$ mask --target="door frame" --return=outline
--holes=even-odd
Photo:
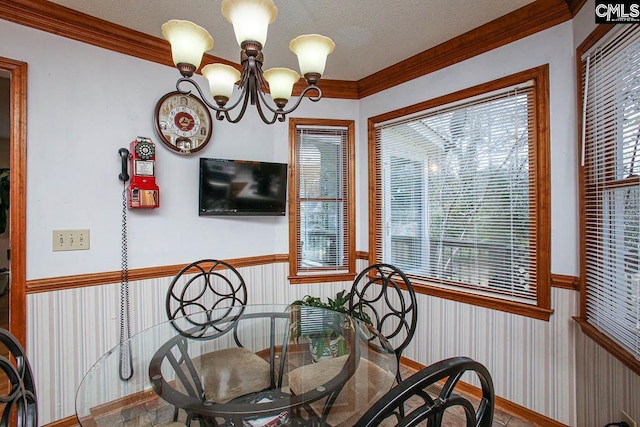
[[[0,57],[0,69],[10,73],[10,207],[9,214],[10,248],[9,319],[9,330],[26,349],[26,202],[26,163],[27,121],[27,63],[6,58]]]

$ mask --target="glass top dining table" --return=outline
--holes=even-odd
[[[397,369],[396,356],[386,339],[369,325],[348,315],[321,308],[291,305],[246,305],[194,313],[158,324],[135,335],[110,350],[91,367],[79,385],[76,397],[76,414],[81,426],[171,426],[175,425],[268,427],[349,424],[392,387]]]

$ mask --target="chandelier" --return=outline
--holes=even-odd
[[[249,103],[255,106],[262,120],[268,124],[273,124],[277,120],[284,123],[285,116],[297,108],[307,92],[314,91],[309,96],[310,101],[318,102],[322,97],[322,91],[317,85],[324,71],[327,56],[335,49],[335,43],[327,37],[316,34],[298,36],[290,42],[289,48],[297,55],[300,69],[308,85],[301,93],[296,103],[290,109],[285,109],[295,83],[301,78],[296,71],[285,68],[274,68],[264,71],[262,67],[264,59],[262,51],[266,40],[268,25],[276,19],[277,9],[272,0],[222,0],[221,14],[233,25],[236,39],[241,49],[240,57],[241,71],[231,66],[223,64],[210,64],[203,67],[201,72],[208,79],[210,92],[215,104],[209,101],[196,81],[191,78],[199,67],[205,52],[213,48],[214,40],[205,29],[194,23],[182,20],[171,20],[162,25],[162,36],[170,42],[173,61],[182,76],[177,80],[176,89],[183,94],[189,94],[192,90],[182,89],[186,84],[194,87],[205,104],[214,111],[217,119],[236,123],[241,120]],[[241,90],[240,95],[236,101],[229,103],[236,82]],[[268,89],[273,101],[268,101],[265,95]],[[237,109],[237,115],[233,119],[230,114]]]

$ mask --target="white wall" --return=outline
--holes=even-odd
[[[249,110],[240,125],[216,122],[212,139],[206,148],[193,155],[185,156],[167,150],[159,142],[152,125],[152,115],[156,102],[166,93],[174,90],[179,73],[173,69],[0,20],[0,39],[14,42],[0,44],[0,56],[28,62],[28,89],[27,278],[32,279],[115,270],[120,268],[121,203],[122,185],[118,178],[120,167],[118,148],[125,147],[137,136],[148,136],[158,143],[156,180],[161,190],[161,208],[154,210],[128,211],[129,251],[129,268],[135,268],[188,262],[205,257],[229,258],[288,252],[287,217],[221,218],[197,217],[198,157],[213,157],[288,162],[288,123],[267,126],[262,123],[254,111]],[[318,104],[305,100],[296,116],[356,119],[357,110],[356,101],[326,99]],[[90,229],[91,247],[88,251],[52,252],[52,233],[53,229]]]
[[[359,126],[360,134],[366,138],[367,118],[431,99],[548,63],[550,78],[551,175],[551,212],[552,234],[551,238],[552,274],[578,275],[578,218],[575,110],[575,76],[573,60],[572,25],[568,22],[510,44],[400,85],[361,100]],[[367,233],[359,233],[359,246],[366,246]],[[366,153],[361,151],[358,163],[366,162]],[[366,224],[366,214],[360,211],[360,217]]]
[[[640,377],[624,366],[606,350],[582,334],[572,318],[579,310],[578,293],[554,288],[552,295],[552,307],[555,312],[549,322],[542,322],[448,301],[420,296],[425,317],[422,323],[434,326],[428,333],[416,339],[406,351],[407,356],[424,364],[456,354],[468,355],[486,364],[494,376],[498,395],[570,426],[595,427],[620,420],[620,411],[624,410],[636,419],[640,418]],[[360,135],[366,135],[367,118],[547,63],[550,71],[551,187],[551,272],[555,274],[579,276],[578,144],[577,125],[575,50],[594,29],[594,0],[589,0],[573,20],[471,59],[366,98],[360,102]],[[366,150],[361,150],[357,159],[361,165],[366,159]],[[367,233],[359,233],[359,244],[364,247]],[[366,225],[366,213],[361,209],[358,217]]]
[[[595,0],[587,0],[584,5],[576,15],[573,20],[574,48],[577,48],[596,27],[595,20]]]
[[[121,184],[117,179],[120,165],[117,150],[139,135],[156,138],[152,126],[153,105],[165,93],[173,90],[177,71],[0,20],[0,39],[14,42],[0,44],[0,56],[28,62],[27,279],[33,279],[116,270],[120,269]],[[357,120],[357,250],[367,250],[367,118],[549,62],[551,94],[552,274],[578,275],[578,230],[574,38],[587,18],[564,24],[359,101],[326,99],[316,104],[305,101],[295,116]],[[465,354],[483,361],[495,372],[498,395],[569,425],[576,425],[576,329],[570,317],[577,314],[577,292],[555,289],[552,295],[553,317],[549,323],[425,296],[420,296],[420,315],[425,327],[407,350],[406,356],[426,364],[454,354]],[[197,216],[197,157],[217,157],[288,162],[288,128],[286,124],[266,126],[250,111],[240,125],[218,123],[208,147],[193,156],[182,156],[158,146],[157,179],[161,189],[161,209],[150,211],[129,211],[129,267],[134,268],[181,263],[208,256],[229,258],[288,252],[287,218],[201,218]],[[28,295],[27,348],[34,363],[39,391],[45,396],[40,411],[42,424],[73,415],[75,390],[87,368],[103,353],[117,342],[117,283],[98,287]],[[289,299],[308,293],[332,292],[346,284],[287,286],[287,264],[243,269],[244,277],[256,284],[255,303]],[[132,283],[132,305],[136,320],[134,332],[160,319],[162,312],[148,298],[162,299],[166,279]],[[90,228],[92,248],[88,251],[51,252],[51,230],[66,228]]]
[[[578,314],[578,293],[553,289],[552,306],[555,312],[549,323],[432,297],[420,296],[421,325],[430,325],[406,350],[406,356],[425,365],[455,355],[467,355],[485,364],[494,377],[497,395],[565,424],[576,425],[575,398],[575,352],[576,328],[571,318]],[[550,95],[551,177],[551,270],[553,274],[577,275],[579,271],[578,230],[577,166],[574,52],[572,22],[566,22],[539,33],[363,99],[360,103],[359,133],[366,138],[367,118],[431,99],[545,64],[549,64]],[[358,156],[358,164],[366,164],[367,154],[363,149]],[[367,233],[359,233],[359,246],[366,245]],[[366,224],[366,213],[361,210],[358,217]]]
[[[629,369],[606,350],[582,333],[578,333],[576,345],[576,390],[584,391],[577,394],[577,425],[584,426],[600,426],[621,420],[622,409],[636,421],[640,420],[640,376]],[[595,28],[594,10],[595,0],[588,0],[573,20],[574,28],[574,46],[576,49]]]

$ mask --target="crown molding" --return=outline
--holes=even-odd
[[[572,15],[565,0],[537,0],[528,5],[450,40],[373,74],[358,81],[358,93],[360,99],[449,66],[513,42],[571,19]]]
[[[322,80],[323,97],[347,99],[360,99],[438,70],[507,44],[571,19],[586,0],[537,0],[532,3],[493,21],[357,81]],[[49,1],[33,0],[0,0],[0,18],[12,22],[145,60],[172,67],[170,45],[164,40],[81,13]],[[238,64],[205,53],[203,65],[215,62],[220,62],[240,68]],[[294,87],[294,95],[298,95],[306,85],[302,80]]]
[[[34,0],[0,0],[0,18],[19,24],[89,44],[172,67],[170,47],[168,42],[73,10],[48,1]]]
[[[43,31],[106,49],[164,65],[174,67],[172,60],[170,45],[167,41],[97,18],[81,13],[69,8],[48,1],[36,0],[0,0],[0,18],[9,21]],[[357,86],[356,82],[333,80],[322,80],[323,97],[336,98],[357,99]],[[240,65],[212,55],[205,54],[202,61],[202,66],[215,62],[230,65],[240,69]],[[294,87],[294,95],[298,95],[307,85],[303,80]]]
[[[586,0],[565,0],[570,11],[572,15],[572,17],[576,17],[575,16],[584,5],[586,2]]]

